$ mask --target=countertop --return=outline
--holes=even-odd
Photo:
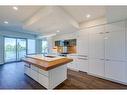
[[[57,67],[68,63],[73,61],[74,60],[69,58],[56,56],[54,58],[46,57],[42,55],[31,55],[27,56],[28,57],[21,59],[26,63],[31,64],[39,68],[47,71]]]

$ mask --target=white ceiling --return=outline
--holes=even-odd
[[[27,6],[22,7],[20,6],[18,7],[18,11],[13,10],[12,6],[0,6],[0,24],[4,24],[3,23],[6,19],[9,23],[10,22],[11,25],[15,24],[13,25],[21,24],[30,17],[37,11],[41,8],[40,7],[30,6],[29,7]]]
[[[86,21],[91,20],[102,16],[106,16],[105,15],[106,12],[105,7],[101,6],[67,6],[63,7],[68,13],[69,14],[74,17],[77,22],[80,23],[84,21]],[[86,17],[87,13],[88,14],[92,15],[91,16],[88,20]]]
[[[79,28],[79,23],[97,18],[105,15],[105,7],[101,6],[64,6],[60,7],[50,6],[18,6],[19,10],[16,11],[12,9],[12,6],[0,6],[0,27],[4,27],[4,29],[7,28],[11,28],[11,26],[14,30],[14,27],[18,30],[17,28],[19,28],[19,30],[23,29],[24,30],[33,31],[36,33],[47,34],[52,33],[56,33],[57,30],[60,30],[62,34],[64,32],[68,32],[77,31]],[[90,14],[91,16],[88,20],[86,17],[86,14]],[[6,25],[2,22],[7,21],[10,23],[7,25]]]

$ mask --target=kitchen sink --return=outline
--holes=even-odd
[[[57,56],[51,56],[49,55],[44,57],[54,58]]]

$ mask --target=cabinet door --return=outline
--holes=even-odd
[[[125,39],[126,35],[124,34],[126,34],[124,28],[125,30],[124,23],[125,22],[117,22],[119,23],[114,23],[107,25],[106,26],[105,41],[105,61],[106,59],[105,64],[105,77],[115,80],[124,82],[123,81],[125,80],[125,54],[126,56],[125,49],[126,49],[125,46]]]
[[[40,74],[38,74],[39,79],[38,80],[39,83],[43,86],[47,88],[48,88],[49,84],[49,81],[47,76]]]
[[[97,27],[95,27],[90,31],[89,36],[89,72],[96,75],[100,76],[104,76],[104,26],[99,27],[101,26]]]
[[[105,37],[105,58],[108,59],[121,61],[120,60],[122,61],[125,60],[125,31],[122,31],[122,28],[121,31],[117,30],[116,31],[106,32]],[[120,28],[119,26],[118,28]]]
[[[32,69],[31,70],[31,78],[38,82],[39,80],[39,73],[36,71]]]
[[[101,28],[96,28],[98,29],[94,28],[93,27],[92,31],[90,31],[89,36],[89,57],[92,58],[97,58],[104,59],[104,29],[103,31],[104,27],[99,27]]]
[[[29,76],[31,76],[31,69],[29,67],[25,66],[24,67],[24,73],[28,75]]]
[[[93,74],[100,76],[104,76],[104,59],[89,59],[89,71],[92,75]]]
[[[123,61],[113,61],[107,60],[109,61],[105,61],[105,77],[115,80],[124,82],[125,78],[125,62]]]
[[[77,63],[78,65],[77,57],[75,56],[69,56],[68,54],[68,58],[74,59],[73,60],[73,61],[69,63],[68,64],[67,66],[68,68],[78,70]]]
[[[107,32],[120,31],[124,31],[125,29],[125,22],[123,21],[119,21],[121,22],[117,22],[105,25],[105,31]]]
[[[85,31],[79,31],[79,33],[77,41],[77,53],[81,55],[87,55],[88,57],[88,32],[84,30]]]
[[[77,59],[78,65],[77,63],[78,69],[79,70],[84,72],[88,72],[88,58],[82,58],[78,57]]]

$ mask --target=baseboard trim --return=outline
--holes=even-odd
[[[77,69],[67,67],[67,69],[69,69],[75,71],[80,71]]]
[[[117,83],[124,84],[122,85],[127,85],[127,83],[125,82],[120,81],[109,78],[101,76],[95,74],[89,73],[87,72],[88,75],[90,75],[100,78],[111,81]]]

